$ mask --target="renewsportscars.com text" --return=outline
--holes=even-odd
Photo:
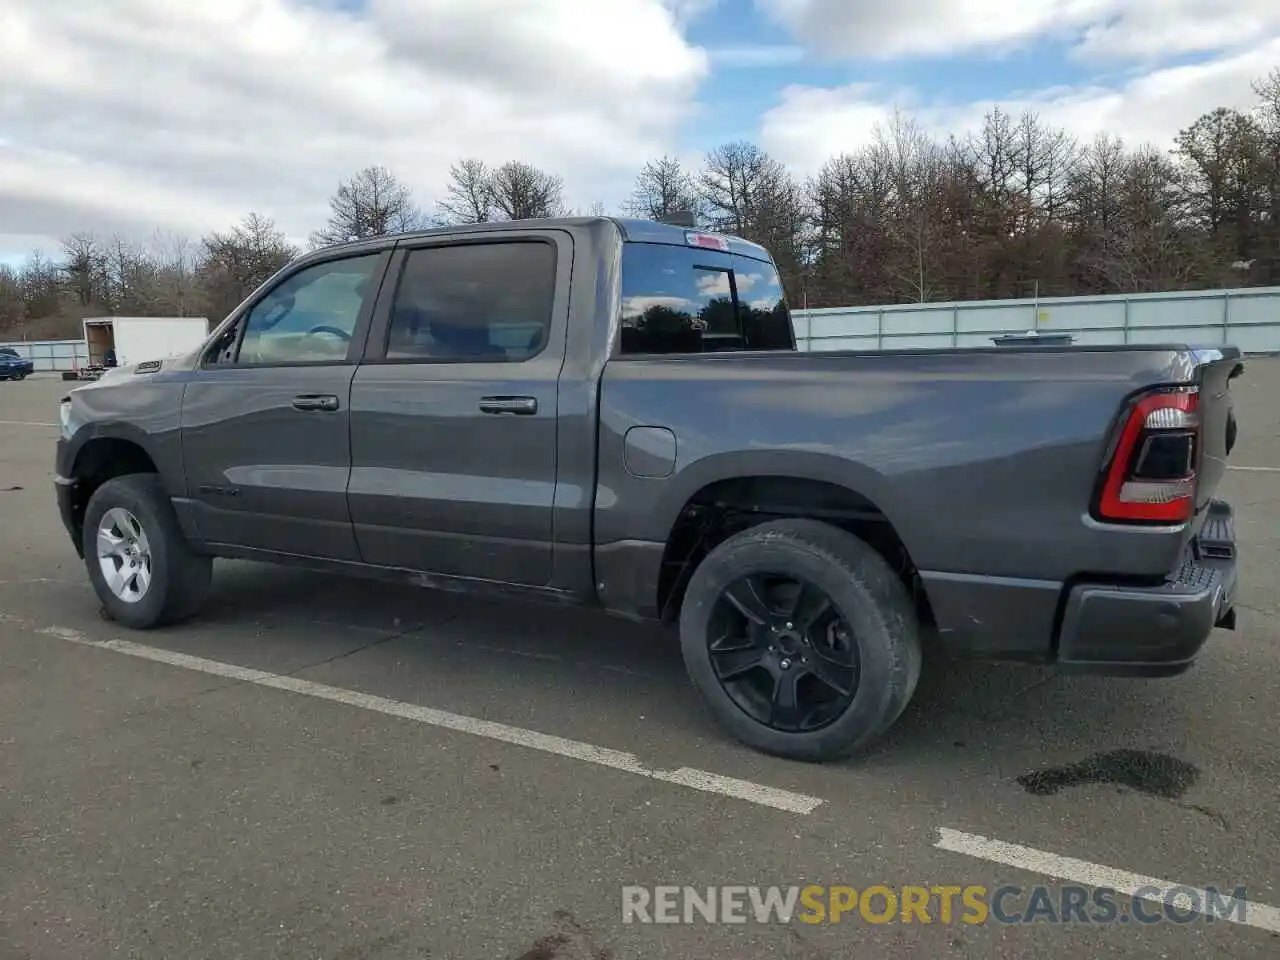
[[[981,885],[874,885],[860,889],[850,886],[725,886],[699,887],[675,886],[627,886],[622,888],[623,923],[691,924],[696,923],[825,923],[858,922],[873,924],[911,923],[940,924],[1141,924],[1210,922],[1245,919],[1246,895],[1244,886],[1222,895],[1214,888],[1198,889],[1184,886],[1139,888],[1131,893],[1076,885],[1024,887],[1009,885],[992,888]]]

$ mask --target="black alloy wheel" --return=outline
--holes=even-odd
[[[707,636],[708,650],[715,675],[732,701],[756,722],[779,732],[794,733],[818,730],[834,722],[851,705],[859,684],[861,665],[856,640],[850,627],[827,594],[817,586],[797,577],[754,573],[734,580],[720,595],[711,616]]]
[[[737,740],[767,753],[808,762],[830,761],[857,754],[887,731],[900,715],[914,692],[923,658],[914,601],[896,570],[872,546],[846,530],[809,518],[768,520],[735,534],[715,546],[693,571],[680,607],[680,645],[686,669],[714,718]]]

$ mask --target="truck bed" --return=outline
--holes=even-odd
[[[601,387],[600,480],[595,519],[596,539],[607,557],[609,544],[639,544],[670,528],[687,504],[725,476],[803,477],[855,493],[898,534],[937,614],[952,631],[968,632],[1001,654],[1016,654],[1024,634],[1050,635],[1064,585],[1082,577],[1157,582],[1173,574],[1197,525],[1146,530],[1096,521],[1090,512],[1115,424],[1129,397],[1152,386],[1196,383],[1209,376],[1206,447],[1213,456],[1202,470],[1202,514],[1212,498],[1225,457],[1224,423],[1231,414],[1224,385],[1240,354],[1232,349],[1205,352],[1178,345],[1032,347],[864,352],[733,354],[611,360]],[[638,424],[671,430],[675,437],[670,477],[659,483],[611,465],[625,463]],[[1043,632],[1025,630],[1027,623],[1043,625]]]

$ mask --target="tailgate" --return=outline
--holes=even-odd
[[[1200,447],[1197,458],[1196,471],[1198,477],[1196,512],[1193,533],[1198,533],[1226,469],[1227,460],[1236,441],[1237,427],[1230,391],[1231,382],[1244,371],[1239,351],[1234,348],[1196,350],[1197,372],[1196,381],[1199,387],[1199,407],[1201,422]]]

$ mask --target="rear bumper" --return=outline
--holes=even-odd
[[[1215,627],[1234,629],[1237,568],[1233,515],[1230,505],[1215,500],[1199,537],[1186,550],[1178,573],[1161,585],[1136,587],[1078,581],[1068,589],[1058,639],[1057,661],[1063,668],[1113,675],[1146,676],[1170,676],[1187,670]]]

